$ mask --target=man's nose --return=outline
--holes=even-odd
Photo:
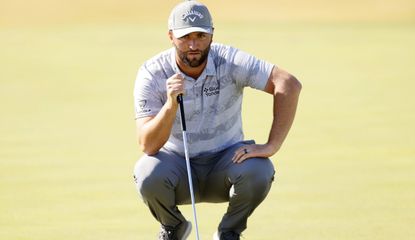
[[[190,40],[189,40],[188,44],[189,48],[193,50],[196,49],[197,49],[197,45],[196,40],[192,39]]]

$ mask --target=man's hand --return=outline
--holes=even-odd
[[[168,79],[166,81],[167,96],[170,103],[177,104],[177,96],[180,94],[184,94],[184,87],[185,83],[184,78],[181,74],[177,73],[176,73]]]
[[[250,158],[258,157],[265,158],[271,157],[275,152],[272,146],[265,144],[251,144],[249,145],[245,145],[241,147],[236,150],[232,160],[235,163],[241,163],[247,159]]]

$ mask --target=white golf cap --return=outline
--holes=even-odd
[[[213,32],[213,25],[211,16],[208,9],[205,5],[193,0],[189,1],[185,1],[181,3],[174,7],[169,17],[168,22],[168,26],[169,30],[172,30],[174,37],[179,38],[193,32],[202,32],[212,34]]]

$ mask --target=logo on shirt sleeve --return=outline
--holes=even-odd
[[[147,107],[147,100],[139,100],[137,104],[136,110],[138,114],[141,114],[151,112],[151,109]]]

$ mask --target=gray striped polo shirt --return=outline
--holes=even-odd
[[[189,157],[196,157],[211,154],[222,150],[244,139],[241,114],[243,90],[246,86],[263,91],[274,65],[259,59],[235,48],[217,43],[212,43],[206,67],[197,80],[191,78],[180,71],[175,60],[175,49],[171,48],[157,55],[144,63],[139,69],[135,84],[134,95],[136,119],[156,115],[160,110],[167,100],[166,85],[166,80],[176,73],[181,73],[185,78],[185,86],[184,105],[187,130]],[[180,119],[180,112],[177,111],[176,118],[169,138],[164,148],[184,156],[184,152]]]

